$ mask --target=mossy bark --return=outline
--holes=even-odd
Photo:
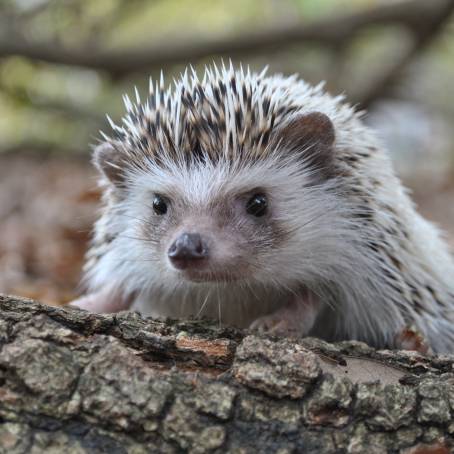
[[[309,338],[301,340],[279,339],[217,326],[207,321],[160,321],[145,319],[134,313],[98,315],[77,310],[44,306],[29,300],[0,295],[0,452],[15,453],[175,453],[180,452],[255,453],[260,452],[293,453],[445,453],[454,452],[454,356],[428,356],[407,352],[376,351],[357,341],[332,344]]]

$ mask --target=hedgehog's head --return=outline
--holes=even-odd
[[[131,105],[123,127],[113,126],[115,135],[96,149],[94,159],[116,201],[112,212],[117,215],[118,237],[114,240],[120,257],[141,276],[142,286],[147,282],[147,277],[175,283],[241,280],[251,282],[289,281],[280,277],[294,263],[308,263],[317,267],[317,255],[322,261],[330,251],[332,214],[337,208],[332,189],[334,126],[326,114],[297,107],[289,95],[287,79],[274,80],[256,76],[225,72],[217,77],[208,75],[203,82],[193,81],[192,86],[184,79],[178,83],[174,92],[154,93],[145,104]]]

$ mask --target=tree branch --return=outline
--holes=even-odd
[[[303,340],[278,339],[230,329],[220,329],[206,321],[165,322],[142,318],[136,314],[96,315],[82,311],[44,306],[28,300],[0,295],[0,446],[10,453],[44,452],[195,452],[254,452],[361,453],[368,452],[433,453],[448,454],[453,447],[454,361],[451,356],[427,357],[407,352],[376,351],[359,342],[331,344],[308,338]]]
[[[29,106],[38,110],[45,110],[61,114],[67,117],[72,117],[78,119],[84,119],[90,121],[96,126],[103,125],[105,122],[104,116],[90,109],[78,104],[55,99],[48,98],[38,93],[33,93],[20,87],[8,86],[4,84],[0,81],[0,91],[13,100],[21,104]]]
[[[384,4],[362,11],[318,20],[310,24],[287,24],[271,28],[254,31],[240,35],[206,40],[181,39],[178,43],[164,43],[146,48],[142,47],[117,51],[86,48],[68,48],[53,42],[30,42],[16,30],[10,30],[5,23],[0,34],[0,58],[16,55],[51,63],[85,67],[105,71],[118,78],[129,74],[167,66],[171,64],[188,62],[214,55],[219,56],[241,56],[259,52],[276,51],[292,43],[305,42],[314,42],[332,44],[350,39],[360,30],[370,24],[376,25],[394,23],[398,23],[415,30],[435,15],[453,0],[407,0],[403,2]]]
[[[352,98],[352,102],[356,102],[363,108],[369,107],[373,102],[387,94],[391,94],[392,91],[408,64],[429,45],[437,34],[448,21],[454,10],[454,0],[448,0],[450,1],[440,2],[439,7],[429,16],[424,17],[424,22],[413,25],[413,41],[409,47],[403,51],[401,55],[378,75],[371,74],[369,86],[364,90],[355,94]]]
[[[88,145],[84,148],[71,147],[66,144],[60,144],[49,142],[43,142],[29,139],[31,140],[25,140],[10,144],[0,144],[0,158],[5,157],[9,155],[16,156],[20,154],[23,156],[39,156],[43,158],[54,155],[77,157],[81,157],[86,161],[91,148]]]

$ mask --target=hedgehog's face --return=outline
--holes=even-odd
[[[176,285],[182,281],[197,282],[222,282],[235,280],[266,283],[276,279],[285,283],[286,279],[282,277],[283,270],[288,272],[290,263],[303,264],[304,252],[314,262],[314,250],[324,248],[316,242],[322,238],[324,225],[331,223],[329,203],[322,200],[326,193],[323,183],[327,178],[325,172],[330,162],[330,151],[334,137],[331,123],[327,117],[317,113],[304,116],[285,128],[274,142],[274,150],[258,157],[233,156],[212,158],[209,154],[188,161],[163,154],[158,163],[153,159],[144,159],[139,166],[131,166],[127,156],[107,145],[98,149],[95,155],[95,162],[109,180],[117,194],[118,225],[123,234],[119,235],[130,240],[120,246],[125,263],[138,255],[134,251],[141,251],[137,272],[145,282],[148,275]],[[321,220],[314,225],[313,219]],[[303,243],[306,251],[300,250]]]
[[[277,190],[276,172],[263,163],[256,167],[231,168],[227,162],[194,164],[189,167],[175,165],[170,168],[149,168],[149,172],[135,178],[129,197],[129,217],[143,221],[128,223],[133,230],[131,237],[142,239],[144,247],[158,264],[164,279],[183,279],[193,282],[214,282],[249,279],[253,279],[255,272],[265,266],[267,256],[286,240],[290,228],[282,214],[283,198],[291,196],[286,189]]]
[[[172,204],[172,201],[158,194],[154,194],[153,207],[154,215],[161,217],[171,215],[172,207],[176,208],[173,218],[162,222],[168,225],[173,221],[174,225],[160,239],[162,252],[166,255],[171,268],[181,272],[186,279],[193,281],[212,281],[235,280],[245,274],[249,274],[255,247],[254,240],[257,236],[274,238],[269,233],[269,217],[268,196],[261,187],[243,194],[233,194],[221,196],[204,204],[197,204],[193,207],[188,199],[188,204]]]

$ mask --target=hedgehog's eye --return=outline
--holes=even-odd
[[[153,208],[156,214],[161,215],[167,214],[166,213],[168,208],[166,203],[163,197],[159,195],[155,195],[153,202]]]
[[[255,216],[260,217],[266,214],[268,205],[267,199],[264,194],[254,194],[249,200],[246,205],[246,209],[247,213]]]

